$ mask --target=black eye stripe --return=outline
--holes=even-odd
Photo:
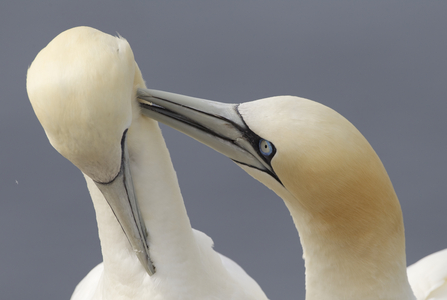
[[[274,144],[262,138],[254,132],[249,127],[242,116],[239,111],[239,103],[235,108],[236,112],[239,116],[244,126],[243,127],[237,126],[243,135],[244,139],[251,144],[252,148],[256,151],[259,156],[259,159],[263,160],[267,164],[269,165],[270,169],[260,170],[265,172],[271,176],[276,180],[282,185],[281,181],[275,173],[271,165],[271,161],[276,153],[276,148]],[[268,147],[269,144],[271,148],[271,153],[266,155],[262,150],[260,143],[263,141],[270,143],[264,147]],[[237,163],[245,164],[241,162]],[[249,165],[247,166],[254,167]]]

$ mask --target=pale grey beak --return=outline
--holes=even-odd
[[[121,141],[122,153],[121,168],[119,173],[112,181],[105,183],[95,182],[95,183],[106,199],[121,226],[131,245],[134,252],[149,275],[155,274],[155,268],[151,260],[150,256],[147,230],[143,219],[141,215],[137,200],[135,194],[131,175],[129,169],[129,157],[126,144],[126,132]]]
[[[262,139],[247,126],[238,110],[238,104],[227,104],[160,91],[140,88],[137,92],[137,98],[140,100],[141,113],[184,133],[225,155],[237,163],[251,167],[267,173],[281,183],[271,166],[270,161],[274,154],[269,157],[262,155],[259,149],[259,144]]]

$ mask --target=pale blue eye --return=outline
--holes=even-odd
[[[259,149],[262,154],[266,156],[267,156],[271,154],[273,150],[273,146],[272,145],[269,141],[262,139],[261,139],[259,143]]]

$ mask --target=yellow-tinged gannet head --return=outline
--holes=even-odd
[[[121,152],[120,142],[124,132],[131,124],[132,117],[131,104],[136,66],[131,48],[125,39],[111,36],[89,27],[77,27],[61,33],[39,52],[28,71],[27,80],[27,91],[35,112],[54,148],[91,178],[99,182],[107,182],[113,179],[119,171]]]
[[[144,114],[179,130],[229,157],[252,176],[274,191],[283,199],[290,211],[300,235],[306,263],[306,285],[311,298],[320,299],[330,295],[335,299],[347,299],[349,295],[359,297],[380,297],[384,295],[412,295],[406,276],[405,241],[401,209],[390,180],[380,160],[368,142],[352,124],[335,111],[314,101],[292,96],[279,96],[238,104],[226,104],[154,90],[138,89],[138,97]],[[382,284],[385,277],[387,284]]]
[[[135,96],[137,87],[144,87],[144,83],[128,42],[120,37],[115,37],[89,27],[76,27],[61,33],[39,52],[28,71],[27,78],[27,91],[34,110],[45,131],[50,142],[56,150],[69,160],[94,181],[107,200],[128,238],[134,250],[149,274],[154,272],[149,256],[146,228],[141,217],[133,189],[126,143],[126,133],[134,118],[139,117],[139,109]]]
[[[285,189],[304,208],[317,213],[323,213],[329,209],[333,215],[340,210],[354,210],[365,211],[365,205],[376,205],[369,200],[378,196],[394,197],[394,192],[383,165],[368,142],[350,122],[333,110],[319,103],[307,99],[291,96],[279,96],[238,104],[225,104],[153,90],[140,89],[138,96],[145,114],[180,130],[231,158],[249,173],[279,194]],[[285,201],[292,200],[286,197]]]

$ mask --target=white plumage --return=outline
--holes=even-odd
[[[34,109],[52,145],[83,171],[95,206],[104,262],[93,269],[77,287],[71,299],[267,299],[260,288],[237,264],[213,251],[211,239],[190,227],[169,155],[156,122],[141,115],[136,96],[138,88],[146,88],[129,46],[124,39],[113,37],[87,27],[80,27],[65,32],[58,36],[37,56],[28,73],[27,89]],[[138,90],[143,113],[179,129],[230,157],[246,171],[278,194],[290,210],[302,242],[306,267],[306,299],[407,299],[430,300],[447,299],[447,249],[430,255],[406,269],[404,230],[401,209],[390,180],[379,158],[366,140],[351,123],[329,108],[309,100],[288,96],[274,97],[232,106],[158,91]],[[124,166],[128,166],[132,181],[123,183],[134,190],[137,201],[143,225],[130,228],[130,232],[137,232],[141,236],[132,246],[122,228],[126,220],[115,216],[105,198],[102,183],[111,182]],[[152,277],[147,274],[150,259],[140,253],[147,250],[137,242],[144,239],[146,227],[148,231],[149,254],[157,271]]]
[[[415,299],[407,276],[403,217],[399,202],[387,173],[379,158],[362,134],[348,121],[338,113],[319,103],[293,96],[278,96],[240,104],[226,104],[159,91],[141,89],[138,93],[144,113],[185,133],[229,157],[248,173],[271,189],[283,199],[291,214],[299,234],[303,248],[306,271],[306,300],[391,299]],[[409,268],[410,282],[418,299],[447,299],[447,249],[422,260]]]
[[[447,299],[447,249],[428,255],[407,268],[409,282],[415,295],[418,300],[443,300]]]
[[[54,148],[79,168],[84,174],[95,208],[104,263],[94,268],[78,285],[72,297],[73,300],[106,299],[267,299],[261,289],[237,264],[215,252],[212,248],[212,240],[204,234],[191,228],[172,164],[157,122],[140,114],[140,110],[136,97],[137,88],[146,87],[129,45],[123,38],[111,36],[89,27],[77,27],[61,33],[38,54],[28,70],[27,81],[28,94],[36,114]],[[156,273],[149,277],[153,261]]]

